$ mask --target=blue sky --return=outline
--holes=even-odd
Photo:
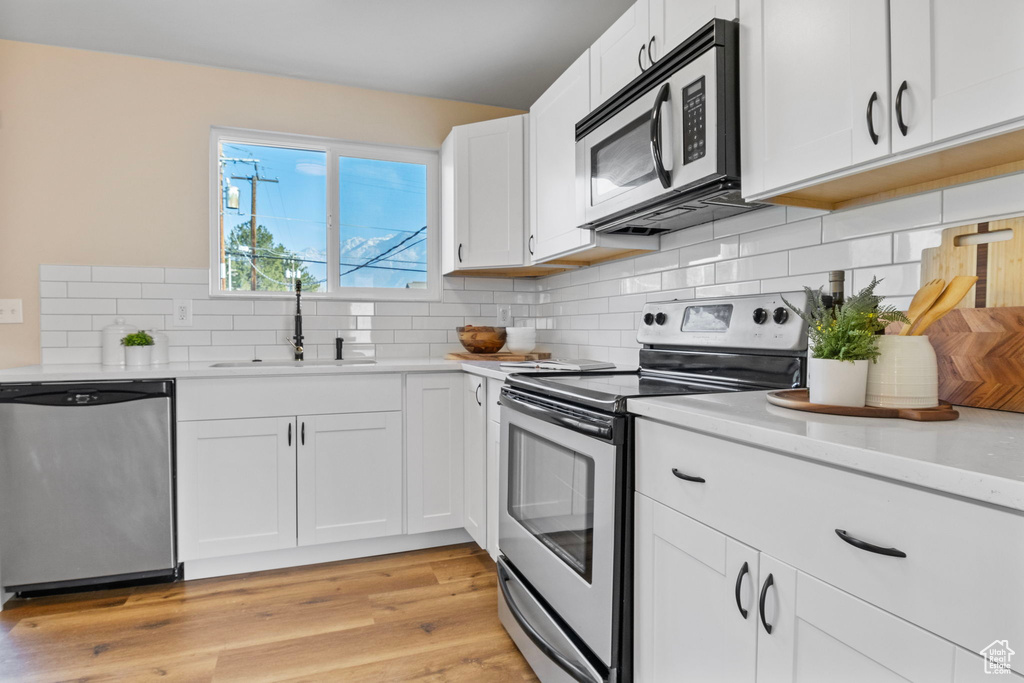
[[[425,190],[427,170],[423,165],[341,157],[339,161],[340,219],[343,273],[390,249],[387,258],[375,262],[376,268],[361,268],[343,277],[343,286],[404,286],[407,281],[423,281],[426,274],[413,271],[425,268],[426,250],[425,233],[414,234],[426,224]],[[250,177],[257,168],[260,177],[279,181],[257,183],[257,222],[271,230],[276,241],[312,262],[326,260],[326,216],[325,153],[265,146],[223,143],[222,158],[255,159],[259,162],[229,161],[224,164],[224,181],[239,188],[239,210],[228,209],[224,198],[225,231],[249,220],[252,182],[230,176]],[[326,278],[326,265],[308,262],[306,267],[321,279]]]

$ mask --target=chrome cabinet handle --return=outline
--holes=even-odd
[[[641,71],[642,72],[646,71],[643,62],[643,56],[645,52],[646,48],[646,44],[642,45],[638,53],[638,64]]]
[[[288,445],[291,446],[292,444],[292,425],[293,424],[289,423],[287,433]]]
[[[737,576],[735,584],[735,598],[737,607],[744,621],[748,616],[748,611],[742,606],[741,595],[741,588],[743,577],[749,573],[749,566],[747,562],[744,562]]]
[[[301,446],[305,444],[305,424],[306,423],[302,422],[301,427],[301,434],[300,438],[301,442]]]
[[[661,119],[662,105],[669,100],[670,94],[669,83],[665,83],[661,88],[656,97],[651,114],[650,144],[653,161],[660,181],[664,188],[669,188],[671,184],[671,177],[663,163],[661,148]]]
[[[767,622],[765,614],[765,607],[767,594],[768,590],[774,583],[773,575],[770,572],[760,592],[759,603],[759,614],[761,622],[767,634],[772,634],[772,625]]]
[[[655,42],[655,38],[656,37],[652,36],[647,46],[647,51],[648,59],[652,66],[654,65],[655,61],[653,49]]]
[[[907,136],[908,132],[908,127],[903,118],[902,103],[903,94],[909,89],[908,83],[905,79],[901,84],[898,90],[895,102],[895,110],[898,126],[903,136]]]
[[[688,475],[681,472],[677,468],[672,468],[673,475],[680,479],[691,482],[698,483],[705,483],[706,481],[703,477]]]
[[[475,399],[479,406],[482,406],[482,402],[480,398],[480,392],[482,385],[482,383],[477,385],[477,387],[475,391]]]
[[[835,529],[835,533],[845,542],[859,549],[882,555],[901,558],[907,558],[906,553],[895,548],[886,548],[872,544],[856,538],[848,534],[846,530]]]
[[[463,261],[462,254],[463,245],[461,242],[458,246],[458,250],[457,254],[458,256],[458,260],[460,263]]]
[[[878,92],[873,92],[867,105],[866,116],[867,127],[870,139],[871,139],[873,144],[877,145],[879,141],[879,136],[874,130],[872,113],[873,111],[873,106],[878,97]]]
[[[534,250],[533,245],[535,237],[535,236],[531,234],[528,241],[528,250],[530,254],[530,255],[534,255]]]

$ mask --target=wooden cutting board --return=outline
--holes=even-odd
[[[921,279],[922,284],[936,278],[944,278],[947,282],[957,275],[977,275],[980,280],[956,308],[987,308],[1024,305],[1024,217],[961,226],[942,230],[940,247],[922,250]],[[1009,240],[975,244],[976,239],[991,239],[996,237],[1010,237]]]
[[[509,352],[500,352],[489,354],[459,353],[447,353],[444,359],[451,360],[480,361],[490,361],[513,362],[539,360],[545,360],[551,358],[551,353],[547,352],[540,352],[521,354],[517,354]]]
[[[1018,412],[1024,412],[1024,307],[1016,307],[955,309],[932,325],[927,334],[936,352],[938,362],[939,398],[952,404]]]

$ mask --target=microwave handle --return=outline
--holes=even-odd
[[[669,83],[664,83],[656,96],[651,115],[650,143],[653,162],[662,186],[667,189],[671,186],[671,177],[664,165],[662,155],[661,122],[662,107],[668,101],[670,94],[670,88]]]

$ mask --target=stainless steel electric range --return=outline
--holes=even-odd
[[[633,422],[626,409],[629,398],[775,389],[803,386],[806,376],[806,325],[787,309],[779,293],[722,299],[646,304],[637,337],[642,346],[638,371],[554,372],[510,375],[502,391],[499,534],[499,615],[504,626],[542,681],[624,682],[632,680],[632,598]],[[799,306],[806,304],[803,292],[785,293],[786,299]]]

